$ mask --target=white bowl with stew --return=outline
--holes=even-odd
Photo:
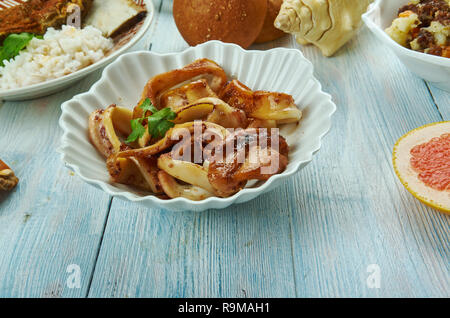
[[[363,21],[376,36],[380,40],[393,51],[405,66],[412,72],[421,78],[429,82],[436,87],[446,91],[450,92],[450,58],[431,55],[412,50],[402,46],[392,39],[385,31],[392,23],[397,16],[398,10],[403,6],[409,3],[409,0],[376,0],[370,7],[367,13],[363,15]]]

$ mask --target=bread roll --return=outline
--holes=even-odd
[[[220,40],[224,42],[235,43],[245,48],[251,45],[261,32],[264,23],[267,10],[267,0],[189,0],[174,0],[173,9],[174,18],[178,29],[185,40],[192,46],[211,40]]]
[[[255,42],[256,43],[262,43],[274,40],[282,37],[286,33],[274,27],[274,22],[280,10],[283,0],[268,0],[268,5],[267,12],[264,24],[262,29]]]

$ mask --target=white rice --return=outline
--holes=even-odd
[[[82,29],[77,29],[71,26],[63,26],[61,30],[56,30],[52,28],[48,29],[42,40],[35,38],[32,39],[25,50],[21,51],[19,55],[9,61],[4,61],[5,66],[0,68],[0,90],[4,90],[26,86],[42,82],[67,75],[92,64],[103,58],[107,52],[113,48],[113,41],[103,36],[101,31],[91,26],[88,26]]]

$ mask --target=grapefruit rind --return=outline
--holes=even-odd
[[[393,151],[393,164],[394,170],[400,181],[407,190],[415,197],[423,203],[433,208],[445,213],[450,214],[450,191],[441,191],[435,190],[428,186],[418,179],[417,174],[412,168],[410,162],[411,155],[410,151],[414,146],[428,142],[434,137],[438,137],[446,133],[450,133],[450,121],[446,121],[429,124],[415,129],[409,132],[400,138],[395,145]]]

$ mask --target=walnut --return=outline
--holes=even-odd
[[[15,175],[13,171],[2,161],[0,159],[0,190],[7,191],[11,190],[17,185],[19,180]]]

